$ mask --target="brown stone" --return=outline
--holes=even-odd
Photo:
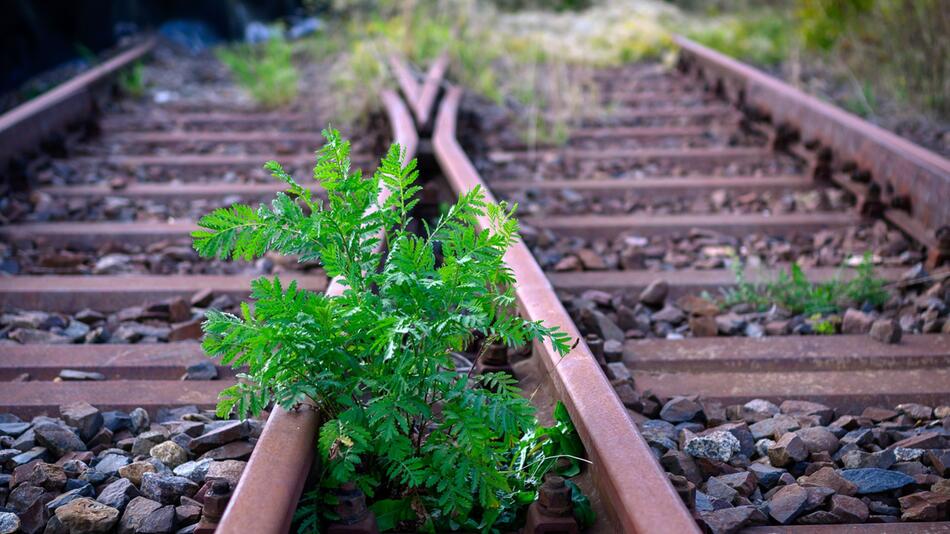
[[[869,510],[866,504],[858,498],[844,495],[832,495],[829,511],[839,519],[839,522],[846,523],[863,523],[868,520]]]
[[[850,307],[845,313],[842,322],[842,334],[861,335],[866,334],[870,332],[872,325],[874,321],[874,317],[859,310]]]
[[[832,454],[838,450],[839,446],[838,438],[830,431],[826,427],[814,427],[804,428],[794,432],[804,443],[809,453],[813,454],[821,452]]]
[[[914,493],[900,498],[899,500],[902,513],[901,519],[905,521],[946,521],[950,512],[950,495],[937,493],[930,491]]]
[[[900,342],[902,335],[902,331],[898,321],[895,319],[879,319],[873,323],[870,332],[872,338],[883,343],[895,344]]]
[[[97,502],[88,498],[78,498],[56,509],[55,515],[63,525],[69,529],[70,534],[89,534],[103,532],[107,532],[115,525],[119,518],[119,513],[116,509]]]
[[[137,486],[141,485],[142,476],[146,473],[155,473],[156,469],[155,466],[148,462],[142,461],[134,462],[119,468],[118,473],[120,477],[125,478]]]
[[[856,495],[858,488],[856,485],[840,476],[833,467],[823,467],[816,472],[800,479],[800,484],[807,487],[810,486],[827,487],[833,489],[836,493],[849,496]]]
[[[690,331],[694,337],[714,337],[718,335],[718,328],[714,316],[706,315],[690,315],[688,321]]]
[[[793,484],[781,487],[773,494],[769,500],[769,515],[776,521],[781,524],[785,525],[789,524],[803,512],[807,503],[808,497],[808,493],[806,489],[796,484]]]
[[[788,432],[781,437],[778,441],[769,447],[767,451],[770,462],[773,466],[780,467],[793,463],[805,460],[808,456],[808,451],[802,439],[792,432]]]
[[[577,251],[577,255],[579,258],[581,263],[586,270],[602,270],[606,269],[606,265],[601,255],[589,249],[584,248]]]

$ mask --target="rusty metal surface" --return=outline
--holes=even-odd
[[[875,181],[892,185],[896,195],[907,195],[911,200],[913,216],[931,229],[950,224],[950,160],[914,144],[834,106],[823,102],[759,71],[678,35],[675,40],[684,58],[695,63],[707,78],[721,78],[735,85],[735,91],[742,90],[746,104],[768,111],[774,124],[790,124],[800,130],[803,140],[814,139],[833,149],[841,161],[854,161],[862,168],[870,170]]]
[[[316,164],[316,157],[311,154],[293,154],[289,155],[271,154],[236,154],[232,155],[222,154],[169,154],[167,155],[144,155],[140,156],[126,155],[110,155],[104,158],[94,157],[72,158],[71,162],[81,166],[93,164],[117,166],[129,168],[154,167],[196,168],[211,167],[246,167],[263,168],[264,163],[272,160],[277,161],[285,166],[311,164]]]
[[[932,406],[944,404],[950,399],[950,368],[944,366],[940,368],[849,370],[839,371],[794,371],[774,373],[750,372],[681,372],[671,373],[633,372],[638,390],[650,390],[662,397],[687,394],[697,394],[707,399],[721,401],[724,405],[741,404],[756,398],[762,398],[779,403],[786,399],[807,400],[824,404],[849,413],[860,413],[867,406],[895,406],[902,403],[914,402]]]
[[[201,126],[243,126],[260,129],[266,126],[285,126],[291,124],[313,125],[315,128],[319,128],[316,118],[311,115],[303,113],[273,112],[244,113],[230,112],[166,112],[163,111],[141,116],[106,116],[100,122],[100,127],[104,133],[112,133],[127,130],[139,131],[144,129],[168,127],[177,128],[189,128]]]
[[[126,244],[145,245],[164,240],[175,240],[189,237],[192,231],[197,230],[198,226],[192,221],[157,222],[108,222],[26,223],[0,226],[0,237],[7,241],[24,240],[41,241],[48,246],[62,246],[73,244],[88,246],[99,246],[110,240],[118,241]]]
[[[794,213],[768,215],[752,214],[666,215],[583,215],[528,217],[523,218],[524,223],[538,229],[548,229],[554,231],[560,236],[573,236],[589,238],[612,238],[623,232],[629,231],[641,236],[667,236],[683,234],[694,228],[710,230],[729,236],[740,237],[754,233],[766,233],[771,236],[804,234],[820,230],[853,226],[860,222],[860,218],[850,213],[829,212],[812,214]]]
[[[422,128],[427,128],[432,118],[435,103],[441,86],[442,80],[448,68],[450,59],[448,53],[442,52],[439,56],[431,65],[421,86],[414,110],[417,122]]]
[[[768,526],[746,528],[739,532],[743,534],[943,534],[950,533],[950,522],[898,522],[874,524],[869,523],[859,524],[811,525]]]
[[[651,533],[658,532],[699,533],[698,528],[658,465],[585,344],[581,343],[561,360],[548,344],[536,347],[537,354],[552,377],[557,390],[568,409],[593,462],[594,479],[616,523],[625,532]],[[516,291],[520,310],[529,320],[544,320],[548,325],[560,327],[573,338],[579,338],[580,334],[554,294],[548,281],[525,245],[519,241],[508,252],[505,259],[517,276]],[[451,87],[442,102],[436,121],[433,143],[437,158],[447,179],[456,191],[466,191],[477,185],[485,186],[474,167],[455,139],[456,117],[462,90]]]
[[[488,158],[494,163],[503,163],[515,161],[530,161],[583,160],[617,160],[642,162],[648,160],[698,160],[718,162],[723,160],[728,162],[769,159],[775,157],[775,152],[768,148],[758,147],[714,147],[712,148],[681,148],[665,149],[661,148],[629,149],[573,149],[506,151],[496,151],[488,154]]]
[[[324,138],[319,133],[309,132],[251,131],[224,131],[220,132],[208,131],[185,132],[178,130],[173,131],[156,131],[124,132],[120,134],[111,134],[107,136],[107,142],[121,144],[167,144],[192,143],[310,143],[315,149],[322,145]]]
[[[603,195],[643,195],[652,200],[704,196],[720,189],[745,192],[786,192],[807,190],[814,187],[813,182],[803,177],[793,176],[760,177],[756,176],[740,176],[728,178],[718,177],[680,177],[671,176],[658,178],[598,179],[546,179],[542,181],[530,180],[498,180],[492,182],[491,187],[495,192],[531,191],[556,193],[567,189],[590,196]]]
[[[104,275],[98,276],[76,275],[25,275],[12,277],[0,277],[0,310],[18,309],[56,311],[63,313],[74,313],[88,307],[103,312],[111,312],[145,303],[156,302],[175,297],[188,297],[204,289],[210,289],[217,295],[228,295],[235,299],[246,299],[250,292],[250,284],[259,275]],[[300,287],[321,292],[328,286],[326,276],[286,273],[281,276],[287,281],[296,280]]]
[[[274,181],[266,183],[187,183],[175,184],[173,188],[166,183],[132,183],[120,189],[114,189],[106,185],[49,186],[37,189],[41,192],[53,196],[78,197],[102,197],[107,196],[133,198],[185,198],[190,199],[209,198],[220,198],[231,195],[236,195],[246,198],[268,197],[286,190],[286,184]],[[324,191],[318,186],[310,187],[315,193]]]
[[[687,294],[698,294],[705,290],[715,295],[719,289],[735,286],[736,282],[735,273],[726,269],[681,269],[672,271],[657,272],[640,270],[617,271],[545,272],[556,289],[574,293],[590,289],[597,289],[605,291],[623,291],[636,294],[658,279],[663,279],[669,284],[669,296],[674,299]],[[822,282],[832,280],[838,277],[846,280],[855,274],[854,270],[825,267],[802,269],[807,278],[814,282]],[[747,280],[753,283],[772,281],[781,269],[787,272],[787,267],[779,266],[775,269],[748,269],[745,273]],[[898,268],[882,268],[874,270],[876,275],[886,280],[897,280],[906,269]]]
[[[217,530],[219,534],[273,533],[278,534],[288,532],[297,503],[314,461],[316,446],[315,442],[319,421],[317,413],[304,405],[291,413],[276,407],[271,415],[237,486]],[[414,157],[418,146],[418,140],[409,112],[394,92],[385,89],[380,95],[387,112],[395,141],[402,146],[407,160]],[[327,294],[332,296],[342,294],[343,288],[335,278],[326,290]],[[386,198],[381,194],[380,203]]]
[[[654,139],[701,136],[705,135],[709,132],[709,128],[704,126],[677,126],[655,127],[618,126],[614,127],[605,126],[574,128],[570,133],[571,139],[629,138],[642,139]]]
[[[700,372],[764,372],[877,370],[886,369],[936,368],[950,366],[950,335],[944,334],[905,335],[899,344],[883,344],[866,335],[804,336],[782,336],[756,339],[743,337],[627,340],[624,345],[624,363],[633,370],[647,372],[675,372],[679,371]]]
[[[115,381],[75,381],[53,382],[49,381],[5,382],[0,389],[0,408],[7,412],[14,407],[20,417],[30,417],[43,414],[58,415],[59,406],[82,400],[104,410],[111,409],[129,411],[140,406],[153,415],[160,408],[177,405],[196,405],[200,408],[212,408],[216,405],[218,393],[223,389],[233,384],[233,380],[197,381],[163,380],[119,380]]]
[[[177,343],[107,344],[102,345],[94,344],[77,345],[66,348],[60,345],[38,345],[4,346],[0,353],[0,381],[12,380],[23,373],[29,373],[32,380],[53,380],[62,369],[100,372],[110,380],[178,380],[184,373],[187,366],[207,360],[198,342]],[[230,368],[218,367],[219,375],[223,377],[234,376]]]
[[[25,151],[32,149],[48,136],[58,133],[70,125],[87,119],[97,112],[96,92],[120,70],[149,53],[156,42],[150,38],[98,66],[94,67],[44,94],[32,99],[0,116],[0,167],[4,167],[9,160]]]

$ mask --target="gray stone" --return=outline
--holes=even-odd
[[[748,471],[755,474],[758,485],[765,489],[770,489],[778,482],[782,474],[786,473],[786,470],[761,463],[753,463],[748,467]]]
[[[150,419],[147,411],[142,408],[134,408],[129,414],[132,425],[130,429],[134,434],[139,434],[150,426]]]
[[[104,374],[96,372],[90,372],[68,369],[62,369],[58,375],[61,380],[66,381],[104,381],[106,378]]]
[[[19,531],[21,524],[19,517],[16,514],[8,512],[0,512],[0,534],[15,534]]]
[[[249,437],[250,428],[246,421],[230,421],[225,424],[198,437],[191,440],[189,447],[194,454],[202,454],[212,449],[233,441]]]
[[[98,472],[110,476],[116,475],[118,473],[119,469],[127,465],[131,462],[127,456],[123,454],[110,453],[104,455],[95,466],[94,469]]]
[[[204,360],[197,363],[190,365],[186,368],[186,372],[182,379],[186,380],[213,380],[218,378],[218,372],[216,367],[212,361]]]
[[[236,486],[248,462],[235,460],[226,460],[215,462],[209,467],[206,478],[210,479],[217,478],[222,478],[228,480],[232,488]]]
[[[141,496],[135,498],[129,502],[119,522],[118,534],[136,534],[149,515],[163,506],[160,503]]]
[[[0,436],[8,436],[16,438],[28,430],[33,424],[26,422],[12,422],[10,423],[0,423]]]
[[[821,426],[827,426],[831,421],[834,415],[834,410],[827,406],[822,404],[808,401],[796,400],[785,400],[780,406],[781,413],[794,417],[805,416],[814,416],[818,417],[818,421]]]
[[[188,479],[183,477],[163,475],[155,473],[144,473],[142,476],[141,486],[140,490],[143,496],[163,504],[176,504],[181,496],[193,496],[198,489],[197,484]]]
[[[702,411],[702,407],[694,398],[677,396],[666,403],[661,410],[660,416],[663,420],[674,423],[689,421],[693,420]]]
[[[137,531],[138,534],[171,534],[175,532],[174,528],[176,517],[175,506],[171,505],[166,505],[148,514]]]
[[[845,479],[857,486],[856,494],[861,494],[878,493],[901,488],[915,482],[914,478],[902,473],[876,468],[866,468],[862,469],[847,469],[840,471],[840,475]]]
[[[189,479],[198,484],[203,482],[211,465],[214,461],[211,458],[194,461],[188,461],[174,468],[173,472],[177,476],[181,476]]]
[[[138,490],[127,478],[120,478],[103,489],[96,500],[101,503],[123,512],[130,501],[140,495]]]
[[[157,445],[164,442],[168,439],[167,435],[162,432],[156,431],[148,431],[140,433],[138,437],[136,437],[132,447],[132,455],[137,457],[149,455],[151,450]]]
[[[68,405],[60,406],[60,417],[69,425],[75,427],[79,430],[80,438],[84,441],[88,441],[93,438],[96,434],[103,426],[104,420],[100,411],[86,402],[80,401]]]
[[[738,494],[738,491],[723,482],[716,477],[710,477],[707,481],[703,491],[711,497],[731,503]]]
[[[668,294],[669,287],[667,281],[660,279],[658,279],[649,284],[639,295],[639,301],[644,304],[651,306],[661,306],[665,301]]]
[[[716,460],[727,462],[737,453],[742,449],[738,439],[730,433],[725,431],[717,431],[706,435],[699,436],[695,436],[686,441],[684,448],[684,452],[694,457]]]
[[[42,423],[34,426],[33,431],[35,432],[37,443],[45,447],[58,458],[69,452],[87,450],[86,446],[78,436],[72,431],[58,425],[51,423]]]
[[[870,453],[860,450],[852,450],[842,455],[839,460],[844,468],[848,469],[871,468],[889,469],[897,461],[896,456],[893,450],[891,449]]]
[[[756,440],[764,438],[775,438],[800,428],[801,426],[797,419],[788,415],[780,414],[767,419],[764,419],[748,426]]]

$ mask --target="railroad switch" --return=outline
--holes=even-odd
[[[566,484],[563,477],[552,474],[547,474],[540,488],[538,499],[529,506],[524,534],[579,534],[579,528],[573,515],[573,505],[571,497],[571,490]]]
[[[340,519],[327,527],[327,534],[378,534],[379,531],[375,515],[366,505],[365,496],[353,482],[347,482],[337,492],[338,503],[336,507],[336,511]]]
[[[232,495],[232,490],[229,482],[225,479],[217,478],[211,480],[211,486],[203,496],[203,502],[202,515],[194,534],[213,534],[223,516]]]

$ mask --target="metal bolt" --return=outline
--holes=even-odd
[[[571,513],[572,509],[571,490],[565,483],[564,477],[553,474],[549,474],[545,476],[544,481],[539,490],[539,497],[538,502],[545,514],[556,516],[565,516]]]
[[[339,516],[339,522],[346,525],[361,522],[368,514],[368,510],[363,492],[352,482],[347,482],[337,491],[338,503],[336,507],[336,511]]]

